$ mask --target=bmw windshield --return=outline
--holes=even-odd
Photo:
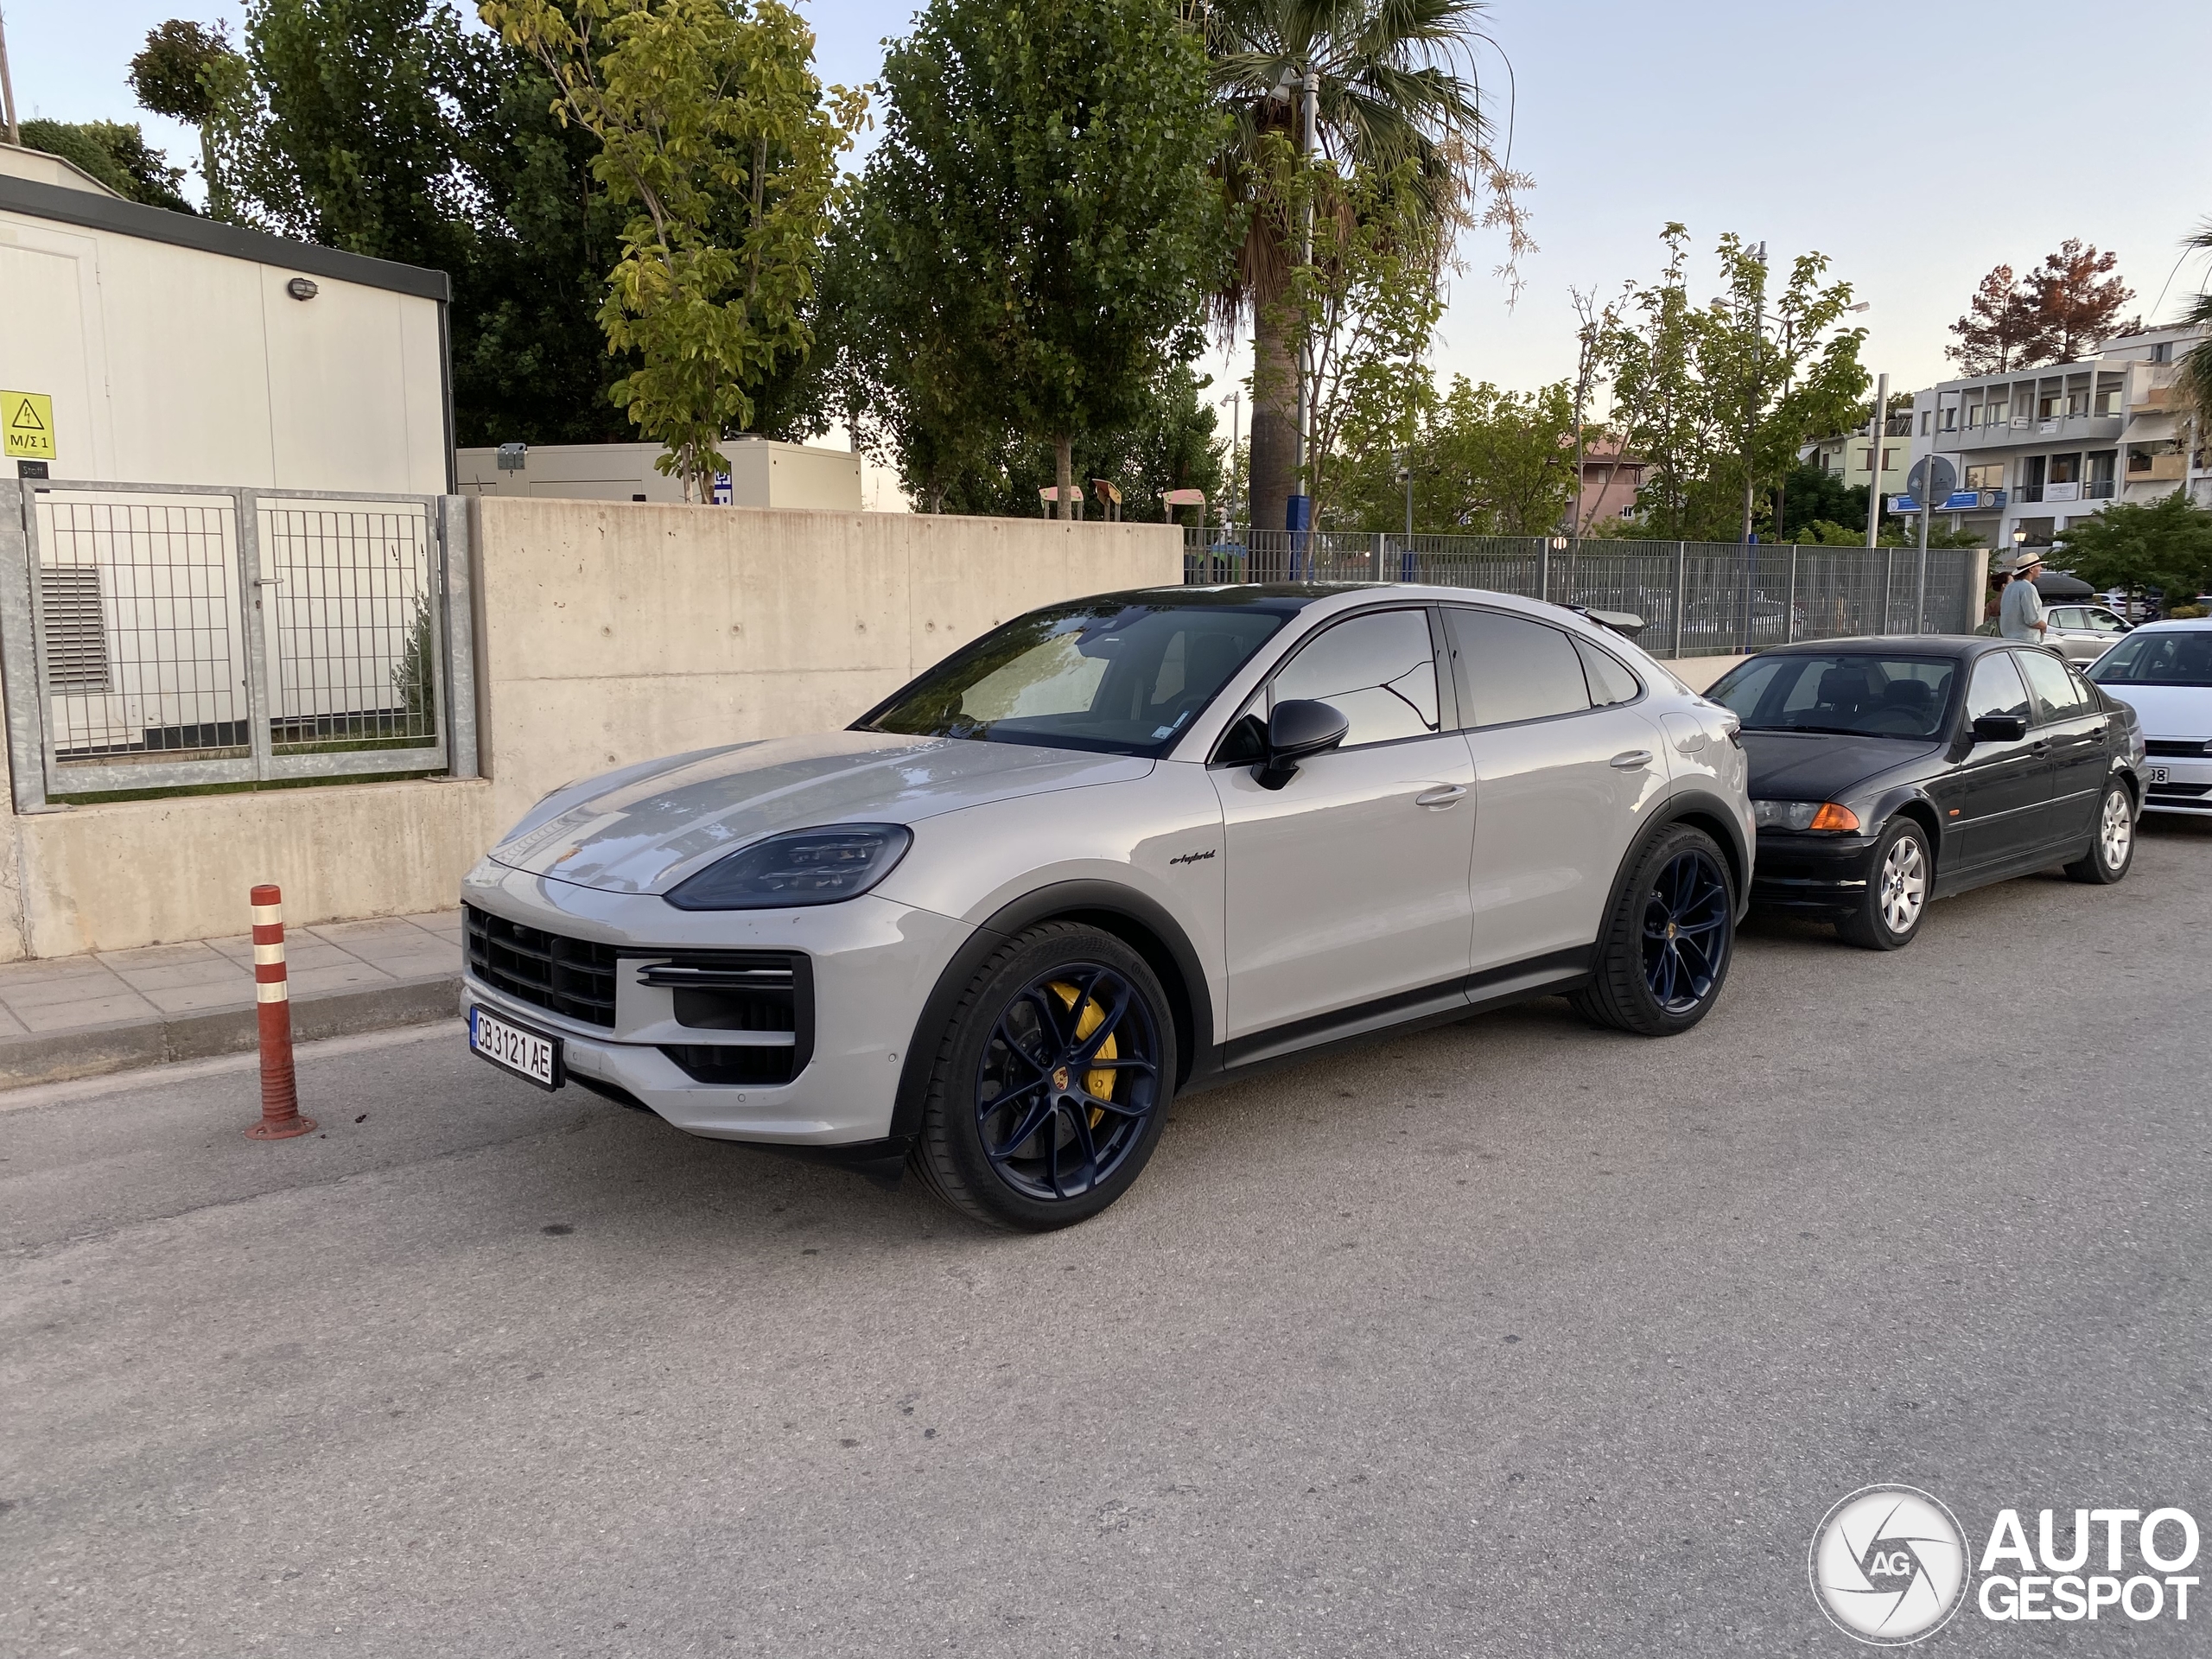
[[[1155,756],[1174,741],[1223,686],[1295,613],[1295,603],[1247,607],[1148,595],[1141,600],[1119,596],[1047,607],[1004,625],[925,673],[858,721],[855,729]]]
[[[1755,658],[1730,671],[1706,695],[1737,713],[1745,730],[1790,731],[1860,736],[1929,740],[1943,731],[1956,664],[1949,659],[1859,652],[1783,653]]]

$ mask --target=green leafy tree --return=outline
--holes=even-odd
[[[1718,243],[1724,294],[1701,308],[1688,296],[1688,230],[1671,223],[1662,234],[1669,257],[1658,283],[1634,291],[1600,348],[1612,391],[1611,429],[1628,449],[1648,463],[1636,518],[1643,534],[1672,539],[1740,540],[1750,530],[1773,527],[1773,500],[1809,438],[1845,429],[1857,413],[1869,379],[1857,356],[1865,331],[1840,326],[1852,295],[1848,283],[1823,283],[1827,260],[1815,252],[1798,257],[1779,291],[1770,294],[1768,264],[1732,232]]]
[[[796,12],[772,0],[485,0],[483,16],[539,61],[558,91],[560,110],[600,141],[592,169],[613,205],[629,213],[600,321],[613,350],[636,352],[639,364],[610,390],[639,429],[666,445],[660,467],[683,479],[687,494],[703,499],[711,474],[725,466],[720,441],[753,419],[753,390],[810,342],[804,315],[836,179],[836,156],[849,146],[865,105],[860,93],[823,86],[812,70],[813,35]]]
[[[1252,414],[1249,499],[1253,525],[1281,530],[1295,480],[1296,406],[1301,365],[1288,334],[1296,308],[1281,305],[1300,259],[1302,227],[1286,225],[1278,215],[1251,211],[1270,188],[1269,141],[1296,145],[1305,118],[1304,83],[1310,74],[1316,86],[1312,114],[1319,149],[1347,177],[1411,175],[1425,245],[1447,252],[1459,231],[1476,222],[1475,201],[1489,199],[1479,222],[1506,234],[1506,271],[1532,247],[1517,201],[1529,181],[1505,168],[1494,153],[1474,60],[1488,42],[1478,0],[1216,0],[1202,9],[1214,95],[1230,121],[1212,167],[1221,196],[1244,226],[1241,241],[1213,296],[1217,318],[1226,327],[1250,321],[1257,382]]]
[[[1405,467],[1410,470],[1416,531],[1516,536],[1551,535],[1566,522],[1574,502],[1573,387],[1565,380],[1522,395],[1458,376],[1445,396],[1423,397],[1419,429],[1411,443],[1400,452],[1379,448],[1353,459],[1331,526],[1369,531],[1402,530],[1405,521]]]
[[[1071,474],[1089,501],[1088,517],[1103,517],[1103,510],[1091,491],[1091,480],[1104,479],[1121,489],[1123,519],[1159,522],[1166,517],[1161,499],[1166,491],[1197,488],[1205,494],[1210,518],[1217,518],[1227,478],[1225,445],[1217,434],[1217,412],[1198,397],[1207,383],[1180,365],[1171,367],[1154,387],[1137,418],[1121,429],[1086,431],[1074,442]],[[1057,446],[1009,430],[995,452],[976,461],[950,479],[940,505],[950,511],[998,516],[1035,516],[1040,510],[1040,494],[1057,487]]]
[[[932,0],[884,63],[885,130],[863,183],[869,253],[880,264],[875,292],[898,291],[886,355],[912,418],[907,430],[931,448],[906,467],[931,476],[976,464],[976,445],[948,427],[941,399],[958,396],[987,448],[995,403],[1012,429],[1054,447],[1056,486],[1072,486],[1077,437],[1131,425],[1166,368],[1197,355],[1198,308],[1226,246],[1219,202],[1204,172],[1220,140],[1207,96],[1202,42],[1163,0]]]
[[[138,124],[99,121],[75,124],[33,118],[19,124],[24,146],[64,157],[125,199],[181,213],[194,211],[179,192],[184,170],[168,165],[164,152],[148,144]]]
[[[1311,255],[1289,269],[1280,296],[1266,308],[1271,326],[1307,369],[1308,423],[1312,442],[1302,479],[1319,524],[1330,511],[1342,459],[1395,451],[1411,442],[1430,380],[1422,363],[1443,308],[1436,221],[1422,209],[1410,163],[1386,175],[1375,171],[1344,175],[1327,160],[1299,157],[1285,140],[1269,136],[1261,148],[1261,164],[1268,171],[1254,210],[1284,229],[1311,221]],[[1249,384],[1255,409],[1279,393],[1279,365],[1256,356]]]
[[[230,46],[226,30],[220,22],[210,28],[188,20],[171,19],[149,32],[144,47],[131,61],[129,79],[141,106],[198,129],[200,136],[200,164],[211,216],[227,220],[234,213],[227,171],[221,163],[219,148],[227,118],[245,80],[245,65]]]
[[[2191,597],[2212,586],[2212,512],[2191,504],[2183,490],[2147,503],[2113,503],[2097,513],[2071,520],[2055,541],[2053,560],[2098,588],[2122,588],[2139,596],[2146,589],[2157,588],[2169,596]]]

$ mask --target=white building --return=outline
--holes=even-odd
[[[73,480],[427,493],[453,489],[446,275],[286,239],[124,200],[56,156],[0,143],[0,390],[50,399],[52,460],[10,461],[8,471]]]
[[[1847,487],[1865,487],[1873,476],[1875,443],[1862,431],[1817,440],[1800,453],[1801,462],[1839,477]],[[1891,497],[1903,491],[1910,463],[1913,416],[1900,410],[1887,416],[1879,448],[1880,493]]]
[[[457,454],[457,486],[464,494],[523,496],[680,504],[684,499],[681,479],[657,469],[664,446],[652,442],[523,445],[462,449]],[[747,435],[726,440],[721,447],[731,469],[716,481],[715,499],[719,504],[760,507],[862,510],[862,457],[851,451],[785,442]]]
[[[1985,532],[1993,548],[2010,548],[2018,531],[2032,545],[2047,545],[2075,518],[2101,511],[2108,501],[2148,501],[2183,487],[2201,505],[2212,505],[2208,436],[2176,408],[2174,386],[2179,359],[2198,338],[2185,329],[2168,328],[2112,340],[2094,359],[1943,382],[1915,396],[1912,458],[1933,452],[1953,462],[1958,489],[1937,511],[1948,511],[1954,525]]]

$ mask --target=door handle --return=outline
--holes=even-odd
[[[1455,804],[1467,791],[1464,785],[1446,784],[1430,788],[1415,798],[1415,805],[1435,810],[1446,810]]]
[[[2048,753],[2050,747],[2050,740],[2039,740],[2031,744],[2029,753],[2032,755],[2040,757]]]
[[[1613,768],[1624,771],[1642,769],[1649,766],[1654,759],[1652,752],[1646,748],[1624,752],[1611,758],[1607,764]]]

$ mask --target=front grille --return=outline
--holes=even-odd
[[[2204,758],[2209,747],[2204,741],[2189,740],[2151,739],[2145,742],[2148,755],[2179,758]]]
[[[2201,799],[2212,792],[2212,785],[2167,783],[2152,785],[2148,798],[2154,803],[2164,800]]]
[[[609,1029],[614,1027],[616,954],[614,946],[562,936],[510,921],[471,906],[463,907],[468,969],[476,978],[510,996],[580,1022]]]

